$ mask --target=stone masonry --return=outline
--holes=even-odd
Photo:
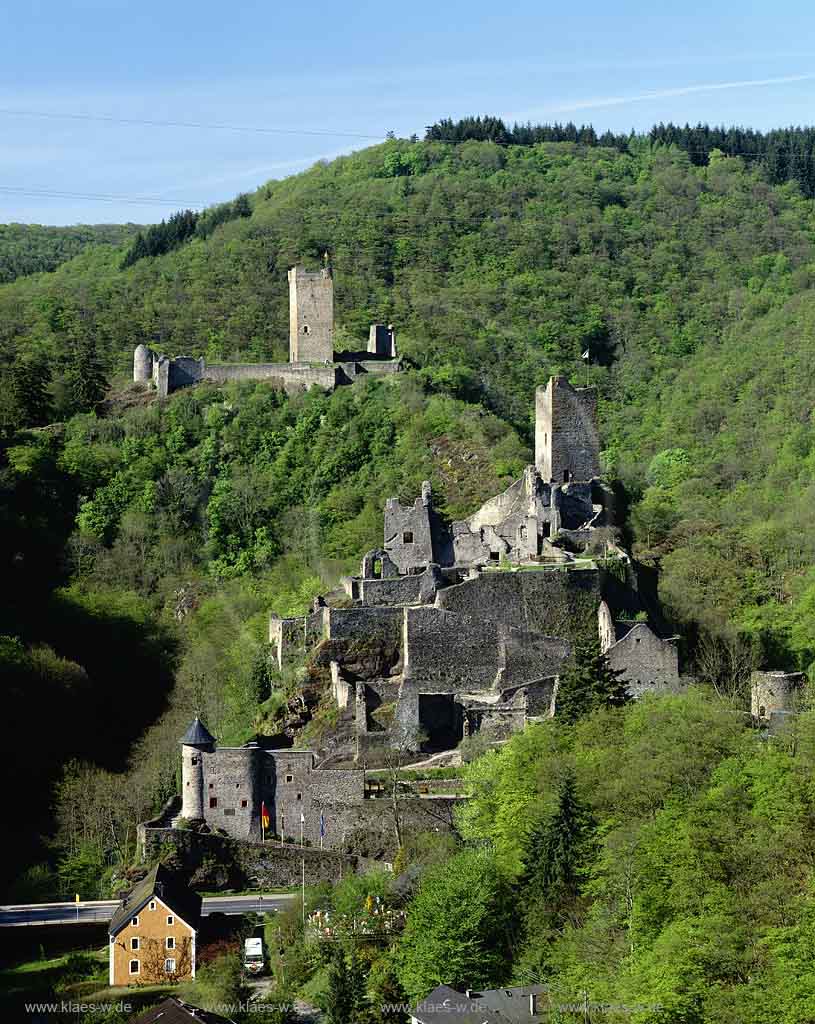
[[[206,364],[204,359],[185,356],[170,357],[156,352],[143,343],[134,350],[133,382],[153,383],[160,398],[181,388],[205,381],[220,383],[232,380],[263,380],[280,389],[295,393],[314,386],[330,391],[339,386],[353,384],[358,377],[369,375],[386,375],[399,372],[401,368],[397,355],[393,326],[372,325],[367,350],[337,356],[334,351],[333,275],[329,264],[314,273],[297,264],[289,272],[289,363]]]

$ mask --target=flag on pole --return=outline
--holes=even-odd
[[[325,820],[324,815],[321,811],[320,818],[320,839],[324,838],[325,834]]]
[[[268,829],[270,824],[270,818],[268,810],[266,807],[265,802],[262,802],[261,809],[261,819],[262,825],[264,829]]]
[[[300,818],[301,824],[305,824],[305,817],[303,812],[301,810],[301,814]]]
[[[585,361],[589,362],[588,361],[590,357],[590,350],[586,349],[582,354],[581,358]]]

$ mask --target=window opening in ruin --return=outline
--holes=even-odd
[[[403,543],[408,544],[413,544],[413,533],[409,531],[403,532]]]
[[[210,797],[209,803],[209,807],[212,808],[216,808],[217,806],[217,797]]]
[[[241,801],[241,808],[247,808],[248,804],[248,800],[244,799],[242,800]]]
[[[373,578],[381,578],[382,572],[382,563],[381,559],[374,560],[373,569]]]
[[[286,782],[289,783],[293,782],[293,775],[287,773],[286,778]]]
[[[192,757],[191,760],[191,765],[195,766],[196,765],[198,764],[198,758],[196,757]]]
[[[563,477],[563,481],[568,484],[570,477],[570,473],[568,469],[567,468],[564,472]]]
[[[310,332],[310,328],[307,324],[303,326],[302,333],[307,336]]]
[[[498,551],[490,551],[490,559],[495,561],[499,561],[500,559],[500,555]]]
[[[456,746],[463,737],[463,715],[461,705],[455,701],[454,696],[450,694],[419,694],[419,723],[427,738],[422,747],[422,751],[446,750]]]
[[[301,801],[302,799],[302,793],[297,793],[296,795],[296,799],[297,801]]]
[[[214,787],[214,783],[210,782],[209,785],[209,789],[213,789]]]
[[[759,717],[765,717],[766,711],[766,710],[765,706],[760,706],[759,709]]]

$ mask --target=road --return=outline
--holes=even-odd
[[[89,901],[80,903],[59,903],[0,906],[0,927],[108,922],[119,905],[119,901]],[[300,898],[299,894],[266,893],[261,895],[240,895],[202,898],[202,915],[219,913],[233,915],[251,912],[264,912],[281,910]]]

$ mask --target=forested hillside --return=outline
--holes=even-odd
[[[0,284],[10,282],[23,275],[51,271],[61,264],[74,257],[89,245],[119,246],[137,232],[137,226],[132,224],[122,225],[109,224],[56,227],[12,223],[0,225]]]
[[[381,538],[383,500],[392,493],[411,500],[429,476],[443,513],[461,517],[509,482],[529,459],[534,389],[556,371],[598,386],[605,462],[634,552],[661,569],[662,602],[685,641],[685,667],[729,698],[723,703],[710,691],[537,730],[473,764],[468,781],[476,798],[459,823],[468,847],[421,884],[395,962],[381,965],[412,997],[433,981],[440,955],[498,935],[481,974],[466,960],[454,982],[480,984],[550,972],[569,996],[586,989],[611,1001],[667,1005],[674,1016],[640,1016],[647,1021],[798,1019],[762,1016],[760,995],[739,988],[758,969],[772,998],[786,991],[801,943],[810,942],[811,803],[807,721],[791,744],[765,752],[741,725],[745,674],[752,665],[809,669],[815,659],[812,378],[815,325],[815,208],[794,183],[772,185],[761,167],[715,154],[701,167],[684,152],[635,139],[626,146],[392,141],[262,188],[205,231],[176,234],[164,255],[92,246],[53,272],[0,286],[1,426],[0,533],[4,571],[2,669],[14,729],[7,743],[8,771],[29,781],[7,808],[19,831],[18,862],[41,865],[14,878],[14,895],[99,894],[132,855],[135,825],[175,790],[179,731],[196,709],[224,742],[241,742],[266,728],[299,681],[270,672],[265,645],[266,613],[300,611]],[[290,398],[262,384],[197,387],[159,403],[128,384],[134,344],[217,359],[281,359],[287,356],[286,270],[298,259],[316,265],[327,249],[334,265],[339,348],[357,348],[372,321],[394,322],[407,368],[400,377]],[[576,807],[568,886],[555,901],[534,888],[562,804]],[[455,920],[448,892],[468,897],[480,879],[478,908]],[[455,934],[434,944],[432,920],[446,920]],[[526,908],[524,921],[502,931],[512,905]],[[50,753],[32,761],[32,741]],[[472,920],[491,923],[473,938]]]

